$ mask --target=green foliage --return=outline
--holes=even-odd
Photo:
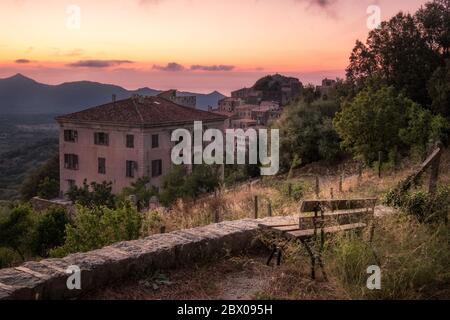
[[[25,180],[20,188],[20,192],[23,200],[28,200],[37,195],[38,195],[46,199],[54,198],[58,197],[59,193],[59,154],[56,154],[52,157],[42,165],[31,172]]]
[[[0,269],[4,268],[11,267],[21,259],[19,255],[15,251],[10,248],[2,247],[0,247]]]
[[[65,236],[65,241],[63,245],[50,251],[50,255],[54,257],[61,257],[76,252],[84,252],[96,249],[120,241],[132,240],[138,238],[140,233],[142,218],[135,208],[130,203],[126,202],[118,205],[117,209],[111,209],[105,206],[92,208],[79,205],[77,207],[77,214],[72,224],[66,225]]]
[[[163,223],[163,219],[161,215],[158,211],[154,210],[147,212],[144,215],[142,225],[142,232],[143,236],[147,236],[155,233],[159,233],[160,232],[160,228],[164,225]]]
[[[124,198],[124,197],[135,196],[137,204],[138,211],[144,208],[148,208],[151,198],[158,195],[158,192],[156,188],[152,186],[149,187],[150,179],[151,178],[145,177],[140,178],[131,184],[131,186],[123,189],[121,197]]]
[[[286,181],[278,184],[279,190],[283,196],[284,196],[293,200],[297,202],[301,200],[302,200],[303,197],[305,192],[305,187],[302,183],[298,182],[292,182]]]
[[[375,238],[370,246],[360,239],[348,235],[335,239],[335,246],[327,246],[326,259],[326,265],[342,285],[344,289],[350,297],[358,299],[434,299],[448,296],[448,281],[450,281],[450,273],[447,268],[450,262],[449,227],[442,224],[432,226],[418,223],[416,219],[402,215],[392,215],[380,221],[375,230]],[[366,269],[372,265],[378,265],[381,269],[381,290],[367,290],[366,283],[368,276]],[[378,259],[372,253],[376,252]]]
[[[379,88],[369,87],[360,92],[354,99],[343,104],[342,111],[337,114],[333,123],[342,140],[342,146],[353,153],[355,157],[364,161],[369,165],[378,160],[378,152],[388,156],[390,161],[396,162],[397,152],[408,151],[418,154],[423,159],[430,147],[438,140],[447,141],[449,123],[439,115],[435,116],[429,111],[402,95],[397,95],[392,87],[383,87]]]
[[[114,208],[115,206],[116,197],[112,193],[112,182],[105,182],[100,183],[92,182],[89,187],[86,180],[83,181],[83,186],[74,186],[65,194],[70,200],[83,206],[92,208],[102,206],[106,206],[109,208]]]
[[[30,235],[32,231],[33,222],[31,217],[32,211],[30,207],[22,205],[15,208],[7,215],[0,220],[0,247],[9,247],[19,254],[23,261],[25,258],[25,251],[29,248],[30,240]]]
[[[65,209],[58,207],[51,207],[45,211],[37,214],[38,216],[35,224],[33,237],[31,245],[32,253],[37,256],[43,257],[47,257],[50,249],[60,246],[64,243],[66,226],[70,221]]]
[[[38,191],[37,195],[41,198],[46,199],[53,199],[57,197],[58,197],[60,187],[59,180],[52,179],[48,177],[45,177],[39,184],[37,189]]]
[[[430,223],[440,221],[444,221],[448,219],[448,215],[450,211],[450,186],[443,187],[442,186],[437,189],[436,194],[432,195],[423,191],[410,191],[398,189],[392,189],[387,192],[384,198],[384,204],[403,210],[406,213],[415,217],[421,222]]]
[[[430,45],[425,37],[417,20],[409,14],[400,13],[386,22],[382,22],[380,27],[370,32],[365,45],[358,40],[350,57],[350,64],[347,69],[347,78],[360,87],[365,86],[367,79],[374,76],[380,79],[385,85],[394,87],[399,91],[405,92],[406,96],[424,105],[430,101],[427,90],[427,83],[434,71],[440,64],[442,57],[441,53]]]
[[[290,169],[294,159],[301,159],[303,165],[320,160],[334,160],[340,156],[339,138],[332,125],[330,114],[334,114],[332,110],[333,106],[337,111],[337,106],[332,104],[330,101],[324,102],[318,101],[310,105],[303,102],[287,107],[284,112],[281,118],[273,127],[280,129],[280,167],[286,171]]]
[[[446,62],[445,66],[442,66],[435,71],[428,84],[428,91],[432,99],[431,109],[436,113],[440,113],[445,117],[450,118],[450,58]]]
[[[410,107],[414,107],[414,102],[400,95],[396,95],[393,88],[384,87],[379,90],[369,87],[358,94],[352,101],[344,103],[342,107],[342,111],[337,114],[333,122],[336,129],[342,140],[342,146],[369,164],[377,160],[379,151],[387,154],[394,148],[401,144],[399,133],[400,129],[405,127],[406,121],[405,114]]]
[[[215,166],[203,165],[194,165],[191,173],[189,175],[185,166],[174,166],[170,172],[164,177],[163,184],[163,190],[160,194],[160,202],[166,206],[170,206],[177,198],[187,198],[194,199],[200,195],[200,194],[214,191],[219,185],[219,168]]]

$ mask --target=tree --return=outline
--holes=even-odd
[[[445,66],[442,66],[435,71],[428,84],[428,92],[432,99],[431,108],[435,113],[440,113],[445,117],[450,118],[450,58],[446,62]]]
[[[37,195],[41,194],[45,198],[54,198],[58,197],[59,193],[59,154],[56,154],[41,166],[34,170],[25,180],[20,189],[22,199],[26,201]]]
[[[338,133],[342,140],[342,146],[353,153],[357,157],[369,164],[377,160],[378,152],[382,151],[385,155],[398,146],[401,146],[401,140],[399,137],[399,130],[405,127],[406,121],[405,115],[409,107],[413,106],[414,102],[402,95],[397,95],[392,87],[384,87],[378,90],[370,87],[362,91],[352,100],[343,104],[342,109],[336,116],[333,123]]]
[[[138,211],[149,206],[150,199],[154,196],[157,196],[158,192],[156,188],[152,186],[149,187],[150,179],[151,178],[145,177],[139,179],[132,183],[130,187],[124,188],[122,192],[122,196],[127,197],[132,195],[136,197]]]
[[[437,52],[445,59],[450,57],[450,0],[435,0],[425,4],[425,6],[420,8],[415,15],[416,19],[423,36],[430,48]]]
[[[25,251],[29,248],[31,229],[32,231],[32,222],[31,215],[32,211],[29,206],[21,205],[11,210],[10,214],[0,220],[0,247],[9,247],[19,254],[23,261],[25,259]]]
[[[83,186],[73,186],[66,194],[69,199],[73,202],[85,206],[92,208],[102,206],[106,206],[110,208],[114,208],[115,206],[116,197],[112,193],[112,183],[105,181],[99,184],[100,183],[93,182],[89,185],[87,184],[87,180],[83,180]]]
[[[399,13],[387,22],[382,22],[380,27],[370,32],[365,44],[358,40],[350,56],[350,63],[347,69],[347,79],[362,89],[368,78],[377,77],[387,86],[394,86],[399,92],[403,90],[408,97],[421,104],[427,104],[430,100],[426,87],[427,83],[435,69],[439,66],[441,59],[440,55],[428,43],[415,18],[408,14]]]
[[[279,121],[273,126],[280,129],[280,164],[283,170],[289,170],[295,158],[300,163],[305,164],[320,160],[335,160],[340,154],[339,138],[332,125],[331,120],[338,108],[337,101],[327,100],[329,101],[317,101],[312,104],[303,102],[287,107]]]
[[[43,212],[41,212],[38,217],[36,222],[35,229],[31,246],[33,254],[42,257],[47,257],[50,249],[60,246],[64,243],[66,225],[70,223],[69,218],[64,208],[58,207],[52,207]]]
[[[185,179],[188,173],[186,167],[182,165],[174,166],[164,178],[163,177],[162,191],[160,194],[160,201],[163,205],[168,206],[172,204],[177,198],[182,198],[185,194],[184,188],[185,184]]]
[[[38,187],[37,194],[40,198],[47,199],[52,199],[58,197],[59,193],[60,185],[58,180],[52,179],[48,177],[46,177],[39,183]]]

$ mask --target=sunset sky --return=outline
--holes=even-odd
[[[304,83],[318,83],[322,77],[343,76],[350,52],[357,39],[365,39],[369,30],[367,26],[368,6],[376,3],[380,8],[383,21],[399,11],[413,12],[427,1],[419,0],[181,0],[0,0],[0,78],[9,77],[19,72],[41,82],[53,84],[78,80],[88,80],[116,84],[132,89],[146,86],[158,89],[174,88],[200,92],[220,91],[227,94],[234,89],[252,85],[259,76],[276,72],[296,76]],[[80,9],[80,20],[76,20],[77,14],[76,8]]]

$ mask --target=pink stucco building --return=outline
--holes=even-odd
[[[60,128],[59,144],[60,162],[60,183],[61,193],[64,194],[69,190],[71,185],[82,185],[85,178],[88,183],[94,182],[112,181],[113,193],[119,193],[124,188],[140,177],[149,177],[151,185],[160,189],[164,175],[168,173],[172,165],[171,158],[171,150],[175,143],[171,141],[171,134],[173,130],[180,128],[193,129],[194,121],[202,121],[205,127],[223,129],[225,117],[213,113],[182,106],[161,97],[149,97],[135,96],[126,100],[114,101],[106,104],[56,118]]]

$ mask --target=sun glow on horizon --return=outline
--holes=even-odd
[[[109,80],[127,87],[137,87],[160,82],[160,87],[168,86],[193,88],[209,90],[209,81],[216,81],[216,88],[227,91],[234,82],[236,87],[248,82],[249,76],[276,72],[293,74],[342,75],[348,61],[348,57],[356,39],[365,39],[369,30],[366,26],[368,0],[338,0],[329,5],[315,5],[313,0],[230,0],[226,1],[186,0],[100,0],[96,1],[80,0],[63,1],[49,0],[4,0],[0,5],[0,78],[19,72],[30,75],[42,81],[53,83],[82,79],[91,80]],[[427,1],[421,0],[402,0],[396,1],[378,0],[383,19],[388,18],[399,11],[414,11]],[[67,9],[72,5],[79,7],[79,27],[70,28],[74,12]]]

